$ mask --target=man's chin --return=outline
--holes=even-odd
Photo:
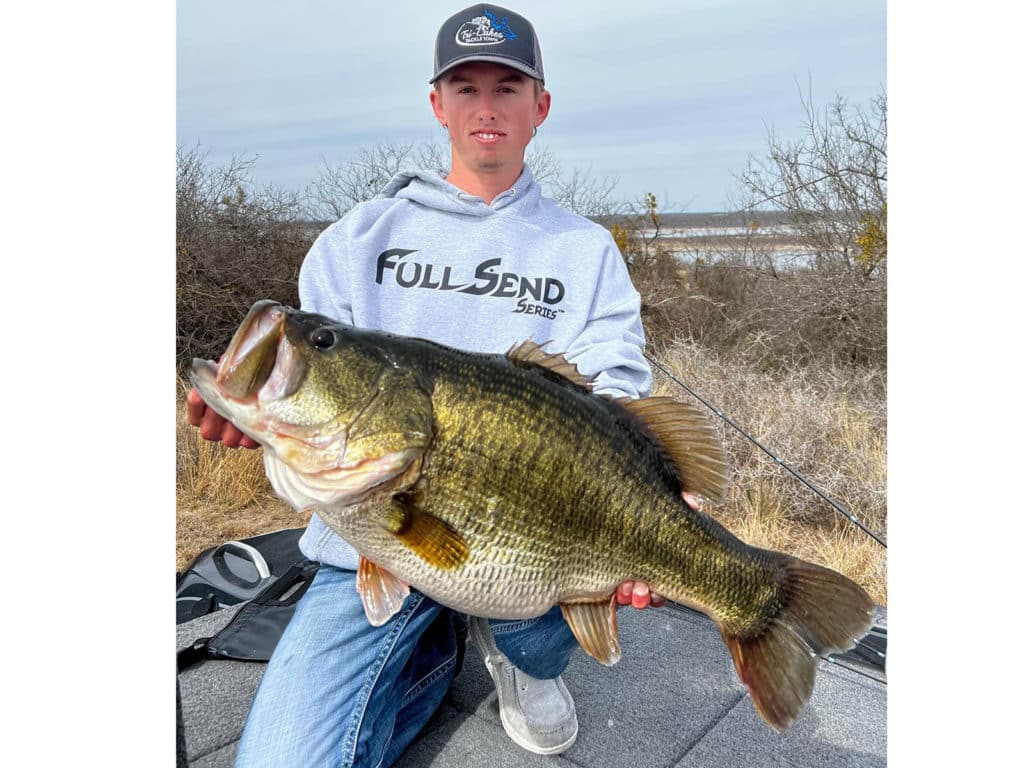
[[[523,157],[517,159],[494,153],[489,153],[476,156],[475,161],[476,169],[480,172],[492,173],[504,170],[517,162],[522,163]]]

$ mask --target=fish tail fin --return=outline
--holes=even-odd
[[[872,627],[875,604],[860,586],[837,572],[791,557],[784,557],[782,561],[781,608],[759,633],[749,636],[723,636],[732,656],[738,676],[748,689],[755,708],[768,724],[778,731],[788,727],[811,695],[817,667],[817,658],[848,650]]]

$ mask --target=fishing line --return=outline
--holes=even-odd
[[[863,671],[855,665],[847,662],[836,655],[816,656],[819,660],[842,668],[877,682],[887,685],[887,679],[874,676]],[[874,626],[857,644],[849,653],[856,651],[863,654],[872,654],[881,660],[883,674],[886,657],[886,653],[865,644],[864,639],[869,636],[885,638],[887,634],[885,630],[880,631]],[[694,616],[703,621],[711,622],[710,617],[694,609],[684,605],[668,601],[663,610],[675,611],[688,616]],[[867,660],[866,664],[874,666],[871,662]]]
[[[864,672],[851,665],[842,662],[830,656],[823,660],[849,671],[865,677],[876,682],[887,685],[887,680]]]
[[[672,374],[659,362],[645,352],[644,356],[670,379],[703,404],[725,422],[751,442],[808,488],[831,506],[856,526],[866,533],[887,550],[887,543],[867,527],[854,515],[847,511],[804,478],[784,461],[767,448],[733,421],[723,412],[682,382]]]

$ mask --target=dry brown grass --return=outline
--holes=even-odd
[[[886,537],[886,427],[884,375],[870,370],[848,371],[804,368],[782,374],[761,372],[749,364],[718,357],[693,344],[677,343],[661,354],[661,362],[690,387],[712,402],[828,495],[858,516],[868,527]],[[886,604],[886,550],[824,503],[742,436],[716,420],[734,469],[734,480],[724,502],[704,509],[749,544],[784,551],[840,571],[864,586],[877,602]],[[201,550],[225,541],[307,523],[275,497],[263,473],[261,451],[233,450],[203,441],[186,422],[183,405],[179,408],[177,486],[177,563],[180,570]],[[656,373],[654,392],[688,402],[692,398],[663,376]],[[183,384],[179,400],[183,404],[186,389]]]
[[[726,414],[820,490],[860,519],[867,527],[886,539],[886,400],[884,375],[873,369],[844,370],[807,367],[783,373],[769,373],[742,362],[713,355],[698,345],[680,342],[662,353],[661,362],[678,378]],[[731,458],[733,481],[724,502],[703,507],[746,543],[787,552],[834,569],[861,583],[878,603],[887,603],[887,551],[834,510],[744,437],[720,420],[713,419]],[[653,392],[693,403],[693,398],[659,372]]]
[[[177,428],[176,529],[176,566],[179,571],[204,549],[232,539],[240,539],[279,529],[298,527],[306,524],[309,519],[298,514],[276,497],[265,477],[261,450],[231,449],[201,439],[197,430],[188,424],[183,402],[188,388],[183,384],[179,388],[179,399]]]

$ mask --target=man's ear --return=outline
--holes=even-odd
[[[431,105],[435,115],[441,125],[447,125],[447,120],[444,111],[440,92],[437,88],[432,88],[429,95]]]
[[[551,99],[551,95],[549,91],[545,90],[539,96],[536,107],[535,121],[535,127],[539,127],[547,118],[550,111]]]

